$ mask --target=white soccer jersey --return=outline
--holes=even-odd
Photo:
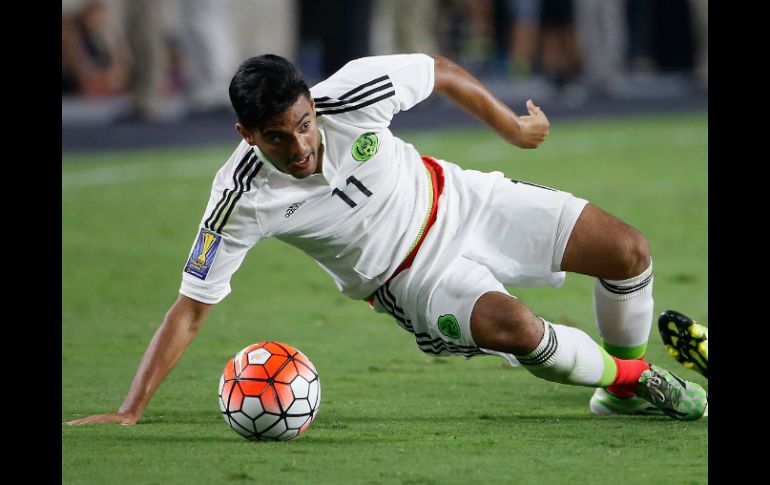
[[[419,236],[431,204],[430,178],[417,149],[392,135],[388,127],[394,114],[410,108],[430,95],[434,85],[434,59],[423,54],[368,57],[350,62],[329,78],[311,88],[324,145],[322,172],[300,180],[278,171],[258,148],[242,141],[215,177],[209,202],[200,224],[199,232],[184,269],[180,293],[204,303],[218,303],[230,292],[230,280],[250,248],[262,238],[273,236],[301,249],[331,275],[340,290],[352,299],[364,299],[384,283],[404,259]]]

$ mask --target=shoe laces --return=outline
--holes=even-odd
[[[672,385],[658,374],[654,374],[647,377],[645,382],[645,386],[651,398],[656,402],[662,404],[666,404],[669,406],[676,406],[678,394]]]
[[[655,376],[648,377],[645,384],[650,395],[655,401],[662,403],[666,401],[666,397],[663,391],[660,389],[662,381],[661,377]]]

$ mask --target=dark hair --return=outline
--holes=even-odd
[[[295,103],[299,96],[303,94],[310,99],[310,92],[300,73],[292,63],[279,56],[271,54],[248,58],[242,63],[231,81],[229,88],[229,94],[232,105],[238,117],[239,122],[251,131],[262,126],[266,120],[284,111]]]

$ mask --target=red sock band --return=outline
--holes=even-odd
[[[629,360],[619,359],[614,356],[611,356],[615,362],[617,367],[617,376],[611,385],[606,387],[607,391],[616,396],[623,399],[635,396],[635,390],[642,372],[649,369],[649,365],[643,359],[635,359]]]

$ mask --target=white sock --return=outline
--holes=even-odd
[[[576,328],[550,323],[541,318],[544,324],[545,331],[542,339],[538,346],[529,354],[515,356],[522,366],[536,376],[546,380],[566,384],[596,387],[602,387],[611,384],[617,372],[615,363],[607,353],[584,332]]]
[[[653,279],[652,260],[650,265],[641,275],[625,280],[609,280],[597,279],[594,288],[594,308],[597,324],[603,343],[603,348],[616,357],[626,359],[635,359],[640,358],[644,355],[651,330],[654,307],[653,294]]]

